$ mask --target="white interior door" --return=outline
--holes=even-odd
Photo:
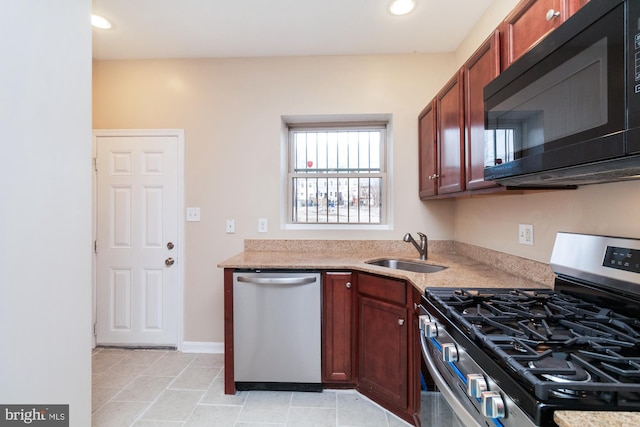
[[[178,240],[178,136],[110,135],[96,136],[96,266],[96,344],[101,345],[146,346],[178,346],[179,287],[177,262],[180,244]]]

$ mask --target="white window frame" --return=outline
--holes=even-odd
[[[288,230],[393,230],[392,208],[393,204],[392,183],[392,151],[392,116],[388,114],[375,114],[373,115],[331,115],[309,116],[282,116],[281,143],[281,228]],[[292,209],[293,195],[291,194],[293,178],[291,160],[293,151],[290,142],[290,133],[291,129],[310,128],[324,128],[337,126],[344,127],[363,127],[385,125],[384,140],[381,156],[381,171],[379,175],[382,177],[382,207],[380,223],[301,223],[293,222],[292,215]],[[336,177],[338,175],[326,174],[322,178]],[[304,177],[310,177],[307,173]]]

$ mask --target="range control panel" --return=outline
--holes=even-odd
[[[602,266],[622,270],[638,273],[640,273],[640,250],[634,249],[610,246],[607,247],[604,259]]]

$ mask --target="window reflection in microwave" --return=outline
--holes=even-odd
[[[607,69],[607,38],[605,37],[570,58],[550,72],[517,91],[487,112],[488,141],[485,147],[485,165],[490,166],[508,162],[514,159],[555,148],[553,142],[606,124],[608,120]]]
[[[514,144],[516,129],[514,128],[510,128],[506,129],[497,129],[485,131],[485,147],[484,166],[488,167],[508,162],[514,160],[515,144]]]

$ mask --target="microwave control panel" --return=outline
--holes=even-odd
[[[630,4],[633,2],[629,2],[628,6],[629,26],[629,32],[628,37],[630,37],[629,44],[631,44],[631,40],[633,40],[634,48],[634,67],[635,81],[634,90],[636,94],[640,93],[640,18],[637,4]],[[633,24],[635,21],[635,29]]]
[[[635,53],[634,57],[635,59],[634,63],[635,79],[636,84],[635,85],[635,94],[640,93],[640,79],[640,33],[635,33],[635,44],[634,42],[635,49]]]

